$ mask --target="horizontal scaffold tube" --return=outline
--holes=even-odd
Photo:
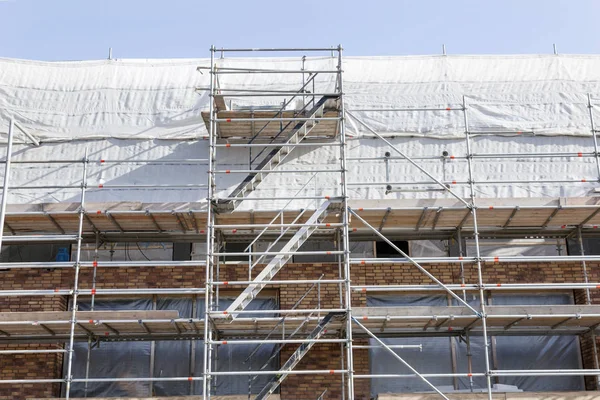
[[[600,283],[538,283],[510,284],[499,283],[495,284],[485,284],[481,287],[485,290],[541,290],[566,289],[570,290],[575,289],[600,289]],[[365,285],[363,286],[352,286],[353,291],[362,292],[375,292],[406,291],[441,291],[442,289],[436,285]],[[475,291],[479,290],[479,285],[475,284],[446,284],[448,288],[454,290],[471,291]]]
[[[305,52],[303,51],[312,52],[327,52],[338,51],[342,49],[339,47],[326,47],[304,48],[293,48],[288,48],[214,48],[210,50],[217,52]]]
[[[310,279],[306,280],[283,280],[261,281],[216,281],[211,283],[214,285],[224,286],[241,285],[257,284],[274,285],[300,284],[312,284],[310,283],[327,284],[342,283],[346,281],[345,279],[321,279],[323,280],[315,279]]]
[[[302,251],[274,252],[224,252],[210,253],[215,256],[248,256],[263,255],[267,256],[290,255],[340,255],[345,253],[342,251],[330,251]]]
[[[356,374],[353,378],[358,379],[385,378],[421,378],[415,374]],[[427,378],[450,377],[480,377],[487,375],[484,373],[446,373],[448,374],[440,373],[437,374],[433,373],[429,374],[425,373],[423,374],[419,374],[423,377]]]
[[[188,376],[184,377],[143,377],[121,378],[74,378],[70,381],[79,383],[88,382],[132,382],[136,381],[151,382],[185,381],[199,381],[203,380],[203,376]],[[14,379],[8,380],[0,380],[0,384],[31,384],[54,383],[61,383],[66,381],[66,379]]]
[[[257,344],[292,344],[315,343],[345,343],[348,341],[345,339],[267,339],[269,340],[262,339],[257,340],[237,340],[215,341],[209,342],[210,344],[223,345],[234,345]]]
[[[287,227],[292,228],[311,227],[332,228],[337,227],[341,227],[344,225],[341,223],[317,223],[313,224],[293,223],[288,224],[221,224],[212,226],[216,229],[243,229],[266,228],[282,228]]]
[[[327,375],[346,373],[348,370],[331,369],[333,370],[296,370],[282,371],[278,370],[272,371],[251,371],[253,370],[227,371],[211,372],[210,375],[219,376],[244,375],[310,375],[329,374]]]
[[[205,265],[205,261],[99,261],[97,262],[91,261],[80,262],[80,268],[132,268],[155,267],[197,267]],[[44,268],[45,269],[68,268],[74,268],[76,264],[72,261],[67,262],[12,262],[0,263],[0,269],[17,269],[21,268],[26,269]]]
[[[205,288],[143,288],[139,289],[78,289],[79,295],[127,295],[150,294],[201,294],[205,292]],[[74,290],[70,289],[37,290],[0,290],[0,297],[29,296],[33,296],[72,295]]]
[[[568,262],[591,261],[600,261],[600,255],[590,256],[577,256],[572,256],[489,256],[481,257],[482,262],[504,263],[523,262]],[[426,257],[422,258],[413,258],[411,259],[422,264],[433,263],[473,263],[477,262],[477,257]],[[351,264],[381,264],[410,263],[410,261],[406,258],[351,258]]]
[[[600,375],[600,369],[551,369],[549,370],[490,370],[490,375],[495,376],[577,376]]]

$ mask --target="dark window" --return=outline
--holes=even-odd
[[[226,252],[231,253],[239,253],[244,252],[246,248],[250,245],[250,242],[226,242],[219,252],[224,253]],[[228,255],[226,256],[220,256],[220,261],[226,262],[227,261],[241,261],[248,262],[249,257],[244,255]]]
[[[186,261],[191,260],[192,243],[173,243],[173,261]]]
[[[600,255],[600,238],[582,238],[582,242],[585,255]],[[569,255],[581,255],[581,247],[578,238],[573,238],[567,240],[568,252]]]
[[[385,241],[376,241],[376,258],[400,258],[403,256]],[[408,241],[393,241],[392,243],[401,250],[409,256],[409,248]]]
[[[65,262],[70,260],[71,247],[70,244],[26,244],[22,245],[12,245],[2,246],[2,250],[0,258],[0,262]]]

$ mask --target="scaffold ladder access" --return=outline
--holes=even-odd
[[[220,208],[229,211],[233,211],[249,194],[253,192],[256,188],[272,170],[282,163],[287,156],[292,152],[296,145],[306,138],[309,134],[318,124],[320,118],[323,118],[324,113],[327,108],[336,108],[339,96],[333,95],[328,96],[324,96],[314,104],[314,105],[306,114],[302,121],[298,121],[294,127],[286,136],[280,147],[273,148],[258,165],[255,172],[250,173],[232,192],[227,199],[220,200],[219,204]],[[284,125],[270,143],[274,142],[287,131],[289,125]],[[302,116],[304,113],[302,109],[299,114]]]
[[[310,217],[306,222],[283,247],[280,252],[281,254],[275,255],[271,260],[257,276],[252,284],[248,285],[244,290],[233,302],[227,310],[215,316],[227,317],[225,318],[235,319],[240,311],[243,311],[266,285],[264,282],[272,280],[275,276],[300,248],[318,228],[317,224],[321,223],[326,217],[331,210],[340,205],[340,200],[331,199],[323,202],[320,206]]]
[[[288,376],[287,372],[292,371],[315,344],[315,340],[320,339],[327,331],[327,326],[333,321],[338,320],[345,316],[346,312],[330,312],[322,319],[311,333],[306,338],[307,342],[301,344],[280,369],[278,374],[273,377],[263,388],[259,394],[254,398],[257,400],[263,400],[268,398]]]

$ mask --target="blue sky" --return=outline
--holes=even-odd
[[[0,57],[52,60],[105,59],[111,46],[114,58],[144,58],[207,57],[210,44],[229,47],[294,47],[344,45],[346,55],[382,55],[439,54],[444,43],[449,54],[487,54],[550,53],[555,42],[560,53],[600,53],[600,27],[596,26],[600,9],[600,0],[500,0],[390,1],[278,0],[211,0],[0,0]]]

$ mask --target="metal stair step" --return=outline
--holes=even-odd
[[[243,311],[249,302],[246,303],[250,297],[254,298],[266,285],[257,283],[252,283],[235,299],[227,310],[226,317],[234,320],[238,315],[235,311]],[[263,269],[254,280],[256,282],[270,281],[284,266],[291,258],[292,254],[275,256]],[[312,233],[316,231],[316,227],[304,226],[292,236],[292,237],[283,247],[281,253],[292,253],[296,251],[308,240]],[[326,216],[332,204],[337,202],[333,200],[327,200],[310,216],[306,222],[307,226],[315,223]]]
[[[249,174],[231,193],[228,197],[235,197],[243,200],[248,192],[249,193],[256,188],[255,182],[258,175],[263,174],[258,182],[259,184],[267,173],[278,165],[293,151],[294,147],[284,146],[285,145],[300,143],[318,123],[318,121],[308,119],[297,124],[284,142],[281,147],[275,147],[256,168],[262,172]],[[330,100],[331,96],[325,96],[318,101],[315,105],[308,113],[308,118],[321,118],[324,114],[324,109],[328,100]],[[232,211],[242,202],[237,200],[228,200],[218,204],[229,211]],[[254,189],[246,190],[250,185]]]

